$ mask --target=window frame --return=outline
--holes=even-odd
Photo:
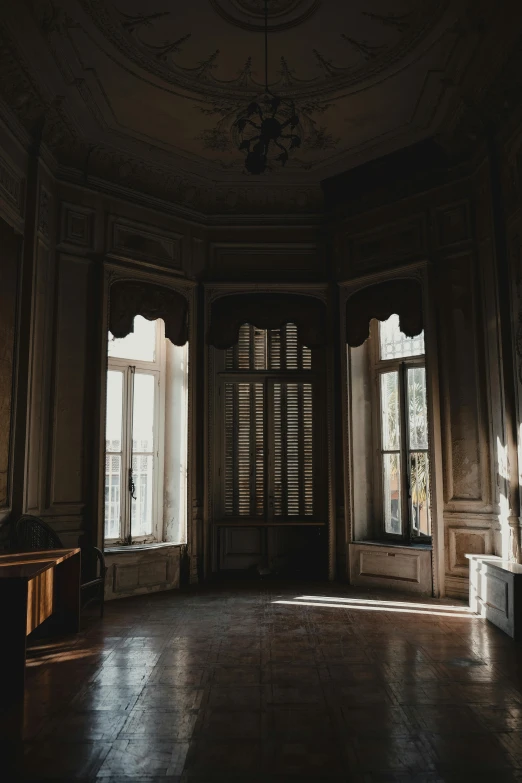
[[[373,460],[375,497],[374,516],[378,526],[378,536],[388,540],[403,543],[431,544],[433,536],[433,512],[432,503],[428,500],[431,523],[431,534],[415,533],[414,529],[408,478],[409,472],[409,454],[414,453],[427,453],[429,466],[428,485],[431,496],[431,465],[432,457],[430,443],[430,408],[428,404],[428,382],[426,352],[426,336],[424,353],[410,356],[387,359],[381,359],[380,342],[381,322],[374,319],[371,326],[369,355],[371,364],[372,386],[372,424],[375,460]],[[427,449],[409,449],[409,418],[407,414],[407,372],[413,368],[424,368],[426,383]],[[382,448],[382,418],[381,375],[397,371],[398,381],[400,430],[400,445],[398,450],[386,450]],[[397,534],[386,531],[384,515],[384,454],[398,451],[399,455],[401,479],[400,483],[401,495],[401,522],[402,532]]]
[[[163,508],[164,464],[165,452],[164,446],[165,418],[165,378],[166,356],[164,326],[163,319],[156,319],[155,324],[155,346],[154,361],[121,358],[108,356],[106,372],[113,371],[123,372],[122,431],[122,461],[120,491],[120,536],[109,539],[105,534],[105,511],[104,515],[104,546],[113,546],[154,543],[158,543],[164,541]],[[132,453],[133,380],[136,373],[155,376],[154,413],[153,436],[155,445],[153,457],[152,529],[150,534],[139,536],[132,536],[131,513],[132,504],[128,484],[129,468],[132,464]],[[105,447],[105,455],[110,454]]]

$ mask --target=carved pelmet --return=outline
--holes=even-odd
[[[181,346],[187,342],[188,336],[188,304],[186,299],[178,292],[151,283],[124,280],[113,283],[110,290],[110,305],[109,328],[114,337],[122,338],[134,331],[134,319],[138,314],[149,320],[155,320],[161,317],[165,324],[165,335],[173,344]]]
[[[225,296],[213,302],[211,308],[210,324],[207,336],[207,343],[219,349],[226,349],[238,342],[240,328],[246,322],[262,329],[278,329],[288,323],[295,323],[301,343],[312,348],[327,344],[326,306],[315,297],[296,294],[270,293],[249,293],[247,294]]]
[[[370,335],[370,321],[375,318],[380,321],[384,321],[394,314],[398,314],[401,331],[408,337],[413,337],[421,333],[423,328],[422,291],[418,281],[411,279],[400,279],[374,284],[361,289],[352,295],[346,303],[346,342],[352,347],[361,346]]]

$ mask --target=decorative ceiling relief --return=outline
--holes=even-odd
[[[253,86],[263,87],[262,36],[264,28],[264,0],[194,0],[172,11],[164,0],[129,0],[124,4],[115,0],[80,0],[85,10],[107,39],[140,66],[172,83],[206,96],[213,87],[219,95],[224,89],[237,92]],[[289,65],[286,74],[276,65],[270,70],[269,81],[272,88],[279,89],[290,83],[296,94],[313,90],[315,95],[352,85],[387,68],[407,53],[434,24],[448,4],[448,0],[398,0],[403,8],[397,13],[381,13],[382,0],[371,0],[372,8],[368,9],[368,0],[356,0],[342,4],[324,0],[269,0],[268,28],[273,37],[272,46],[277,63],[283,58]],[[314,50],[332,64],[331,69],[322,67]]]
[[[260,133],[261,123],[258,110],[254,106],[259,107],[266,117],[270,117],[273,110],[272,97],[263,93],[252,103],[224,101],[214,103],[211,107],[199,109],[205,116],[219,118],[215,126],[204,130],[199,137],[207,149],[221,153],[230,153],[241,147],[247,139],[253,139],[258,136],[257,128]],[[328,132],[327,128],[321,125],[317,118],[330,108],[329,104],[302,100],[278,106],[280,120],[282,125],[288,124],[286,136],[293,151],[292,162],[294,166],[308,171],[313,163],[299,156],[298,151],[301,146],[310,153],[315,154],[319,152],[334,149],[340,140]],[[223,161],[223,168],[242,168],[242,161],[235,159],[231,162]],[[245,129],[250,132],[245,134],[238,124],[238,119],[244,118],[253,124]],[[290,128],[293,112],[298,121]],[[278,155],[285,155],[284,151],[280,149]],[[299,144],[295,143],[295,138],[299,139]],[[247,144],[243,149],[249,149]],[[289,159],[285,157],[284,164]]]
[[[111,183],[123,193],[139,192],[178,205],[188,214],[311,214],[321,209],[321,180],[439,132],[460,112],[457,89],[464,73],[469,84],[478,73],[482,85],[491,83],[513,47],[519,19],[508,0],[454,0],[274,0],[268,0],[268,67],[265,75],[264,0],[25,0],[8,5],[5,21],[0,21],[0,106],[8,106],[31,135],[41,138],[65,173],[75,182]],[[268,177],[244,177],[246,155],[262,140],[265,149],[269,138],[276,159]],[[273,119],[275,97],[278,101],[272,132],[262,122]]]

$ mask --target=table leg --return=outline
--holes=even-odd
[[[55,569],[55,602],[61,616],[63,630],[67,632],[76,633],[80,631],[80,590],[81,568],[81,554],[79,552],[58,564]]]
[[[3,674],[0,692],[0,742],[4,753],[8,754],[8,761],[15,759],[23,738],[26,643],[27,607],[28,586],[27,579],[3,578],[0,581],[0,621],[3,632],[0,644],[0,670]]]

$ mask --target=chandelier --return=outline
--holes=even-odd
[[[248,173],[258,176],[271,168],[271,163],[283,166],[287,163],[291,150],[301,147],[301,137],[298,133],[300,122],[294,102],[290,99],[280,97],[272,93],[268,85],[268,0],[264,0],[265,92],[236,117],[232,127],[232,133],[240,151],[246,153],[245,168]]]

